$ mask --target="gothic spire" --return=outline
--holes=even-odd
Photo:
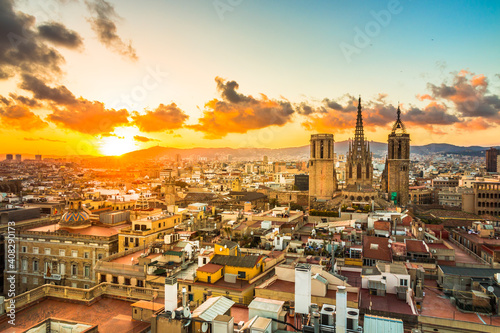
[[[363,126],[361,101],[361,97],[359,97],[358,106],[357,120],[356,124],[355,135],[355,141],[362,143],[364,140],[364,133]]]

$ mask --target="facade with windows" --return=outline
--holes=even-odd
[[[19,251],[17,258],[16,287],[16,295],[45,284],[53,284],[72,287],[89,288],[97,284],[96,277],[93,267],[97,261],[117,252],[118,238],[118,230],[92,226],[86,231],[95,231],[95,234],[81,234],[77,229],[69,231],[57,229],[54,224],[44,227],[22,230],[16,238]]]

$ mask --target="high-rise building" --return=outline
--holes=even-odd
[[[42,155],[35,155],[35,160],[37,161],[41,161],[42,159]]]
[[[409,177],[410,155],[410,135],[406,132],[406,128],[401,120],[401,111],[398,106],[397,115],[397,119],[393,126],[392,130],[388,137],[388,154],[386,166],[387,170],[387,191],[389,195],[389,199],[399,205],[404,206],[408,204],[409,198]]]
[[[20,154],[16,154],[15,157],[16,161],[21,162],[22,160],[22,155]]]
[[[495,148],[491,148],[487,150],[486,151],[486,168],[487,172],[497,172],[497,164],[498,150]]]
[[[357,118],[355,133],[355,138],[349,142],[349,149],[346,160],[346,186],[355,188],[370,187],[372,186],[372,178],[373,174],[372,157],[369,144],[364,135],[362,115],[361,98],[359,99]]]
[[[311,199],[331,199],[334,193],[337,189],[337,182],[334,161],[334,138],[333,134],[316,134],[311,135],[310,144],[309,181],[309,195]]]
[[[13,159],[13,155],[11,154],[6,154],[6,160],[8,161],[12,161]]]

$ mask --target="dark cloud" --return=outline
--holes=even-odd
[[[22,74],[22,81],[20,87],[25,90],[32,92],[35,98],[43,100],[47,100],[52,101],[58,104],[63,104],[63,105],[76,103],[77,101],[75,97],[72,92],[68,90],[65,86],[61,86],[54,88],[48,86],[45,82],[40,79],[28,74]]]
[[[405,122],[411,123],[417,125],[450,125],[461,122],[461,121],[456,115],[448,113],[446,106],[435,102],[430,102],[423,110],[415,107],[412,107],[408,112],[403,115]]]
[[[92,16],[89,20],[92,28],[97,35],[98,38],[101,43],[110,49],[124,56],[133,60],[137,60],[138,58],[135,51],[130,42],[127,43],[123,41],[117,33],[117,28],[114,20],[119,18],[115,11],[113,6],[108,2],[104,0],[93,0],[95,1],[86,0],[86,3]]]
[[[500,124],[500,104],[498,95],[491,94],[488,89],[489,82],[485,75],[476,75],[468,71],[463,70],[453,76],[452,84],[442,83],[441,85],[427,84],[433,99],[440,100],[453,103],[459,116],[466,118],[474,118],[481,117]]]
[[[291,121],[293,115],[295,111],[290,102],[279,100],[272,100],[262,94],[259,99],[241,94],[236,91],[240,86],[234,81],[229,81],[225,83],[220,77],[216,77],[217,88],[222,100],[214,99],[206,103],[202,118],[200,118],[198,124],[188,127],[204,133],[206,138],[213,139],[221,138],[230,133],[245,133],[250,130],[259,129],[274,125],[278,126],[282,126]]]
[[[38,31],[40,36],[46,40],[58,45],[66,47],[73,49],[79,48],[83,46],[83,42],[81,36],[75,31],[70,30],[66,28],[63,24],[56,22],[50,22],[42,25],[38,27]]]
[[[138,112],[134,112],[133,117],[133,122],[142,132],[159,132],[182,128],[185,122],[189,117],[174,103],[167,105],[161,104],[153,111],[148,111],[144,114],[139,114]]]
[[[102,135],[108,133],[113,132],[116,127],[128,125],[128,119],[129,113],[125,110],[106,109],[103,103],[95,101],[91,101],[79,99],[77,103],[71,105],[59,106],[54,106],[52,114],[48,115],[47,120],[55,123],[64,128],[86,134],[95,135]]]
[[[155,141],[157,142],[161,140],[159,140],[150,138],[143,136],[136,135],[135,137],[134,135],[134,140],[140,142],[145,142],[143,143],[148,142]]]
[[[10,93],[9,96],[10,97],[15,101],[19,103],[33,108],[36,107],[40,107],[41,105],[41,103],[35,99],[30,97],[22,96],[12,93]]]
[[[13,1],[9,0],[0,0],[0,78],[5,79],[13,76],[18,73],[29,73],[42,75],[49,77],[62,73],[60,67],[64,60],[61,54],[56,50],[47,45],[38,37],[37,33],[34,29],[35,17],[19,12],[15,12],[13,8]]]

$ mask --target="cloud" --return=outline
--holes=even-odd
[[[153,141],[159,142],[160,140],[150,138],[142,136],[136,135],[135,137],[134,135],[134,140],[140,142],[145,142],[143,143]]]
[[[236,91],[239,87],[238,83],[234,81],[225,82],[222,78],[216,76],[217,89],[222,99],[214,99],[206,103],[203,115],[199,120],[198,124],[187,126],[190,128],[204,133],[206,138],[211,139],[218,139],[223,137],[230,133],[245,133],[250,130],[259,129],[271,126],[282,126],[291,121],[293,115],[295,111],[290,102],[278,100],[272,100],[262,94],[259,99],[241,94]]]
[[[13,76],[18,73],[30,73],[50,77],[61,73],[61,64],[64,63],[64,59],[58,51],[44,43],[38,36],[38,32],[33,29],[35,22],[35,17],[21,12],[14,11],[13,6],[13,1],[9,0],[0,0],[0,79],[6,79]]]
[[[24,131],[30,131],[42,129],[49,125],[44,121],[37,115],[32,112],[27,106],[18,104],[16,105],[11,104],[7,106],[0,108],[0,119],[1,127],[5,129],[9,128]]]
[[[461,121],[456,115],[448,113],[445,105],[434,102],[430,102],[423,110],[418,108],[413,107],[407,112],[403,115],[404,121],[412,124],[419,125],[451,125],[456,123],[460,123]]]
[[[38,32],[40,37],[57,45],[66,47],[71,49],[75,49],[83,47],[83,41],[80,35],[75,31],[67,29],[64,25],[58,22],[50,22],[42,25],[38,26]]]
[[[50,121],[55,123],[64,128],[86,134],[95,135],[113,132],[116,127],[128,125],[128,118],[129,114],[127,110],[123,110],[106,109],[103,103],[95,101],[91,101],[79,99],[77,103],[71,105],[59,106],[53,106],[53,113],[49,114],[47,118]]]
[[[35,98],[43,100],[47,100],[52,101],[58,104],[63,104],[63,105],[76,103],[77,101],[74,95],[65,86],[61,86],[54,88],[49,87],[45,82],[31,75],[27,74],[22,74],[22,82],[19,86],[23,89],[32,92]]]
[[[464,118],[474,118],[481,117],[500,124],[500,103],[499,96],[489,92],[488,87],[489,83],[485,75],[475,75],[468,71],[463,70],[453,76],[452,84],[443,83],[439,85],[427,84],[433,98],[453,103],[458,115]]]
[[[108,2],[104,0],[96,0],[94,1],[86,0],[87,6],[92,16],[89,20],[92,28],[97,35],[100,42],[108,48],[134,61],[138,59],[136,51],[132,46],[130,41],[127,43],[122,40],[117,33],[117,28],[114,20],[119,18],[112,5]]]
[[[27,141],[46,141],[51,142],[66,143],[66,141],[54,139],[43,138],[41,137],[37,138],[33,138],[25,137],[24,140]]]
[[[28,106],[32,108],[36,108],[41,106],[40,102],[33,98],[28,97],[19,95],[10,92],[9,96],[14,102]],[[4,100],[4,98],[7,103],[4,104],[10,104],[10,102],[6,99],[0,95],[0,99]]]
[[[133,123],[143,132],[158,132],[182,128],[185,122],[189,117],[174,103],[167,105],[161,104],[153,111],[146,111],[145,114],[139,114],[138,112],[134,112],[133,117]]]

